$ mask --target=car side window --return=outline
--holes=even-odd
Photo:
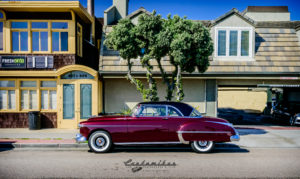
[[[162,116],[166,116],[166,110],[165,106],[143,106],[140,108],[142,108],[139,115],[142,116],[155,117]]]
[[[168,116],[172,116],[176,117],[177,116],[182,116],[176,109],[172,107],[168,107]]]

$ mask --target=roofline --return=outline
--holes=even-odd
[[[81,17],[85,20],[92,22],[95,21],[92,19],[94,19],[80,3],[79,1],[0,1],[0,8],[6,11],[14,12],[18,11],[23,12],[39,12],[43,11],[52,12],[70,12],[70,10],[72,10]]]
[[[130,19],[134,17],[140,13],[142,12],[148,14],[146,15],[150,15],[152,14],[143,7],[140,7],[140,8],[130,14],[125,17]]]
[[[234,79],[238,78],[245,79],[268,79],[266,78],[275,79],[279,79],[282,77],[296,77],[298,81],[299,79],[300,81],[300,72],[236,72],[234,73],[230,72],[206,72],[202,74],[198,73],[191,73],[193,74],[187,73],[182,73],[182,78],[201,78],[222,79]],[[122,72],[110,71],[102,72],[104,71],[98,71],[99,75],[104,78],[119,78],[119,77],[123,78],[127,73],[126,71]],[[134,76],[139,77],[145,78],[145,72],[132,72],[132,75],[136,75]],[[160,78],[160,73],[158,72],[154,72],[153,75],[155,77]],[[171,76],[171,73],[166,74]]]
[[[214,20],[212,20],[212,22],[211,26],[215,26],[217,24],[221,21],[234,14],[238,16],[242,19],[247,22],[251,25],[255,27],[256,24],[254,20],[248,17],[240,12],[235,8],[232,9],[223,15]]]

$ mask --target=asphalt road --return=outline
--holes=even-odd
[[[186,148],[178,149],[166,148],[157,150],[153,148],[139,149],[126,148],[114,150],[113,153],[101,154],[92,153],[85,150],[62,151],[60,150],[32,150],[24,149],[4,150],[0,152],[0,178],[22,178],[61,177],[68,177],[87,178],[94,177],[98,178],[121,177],[176,177],[180,178],[185,177],[277,177],[300,177],[300,148],[261,148],[239,149],[217,149],[214,153],[206,154],[197,154]],[[148,162],[151,166],[146,166]]]

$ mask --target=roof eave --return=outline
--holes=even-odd
[[[234,14],[236,15],[251,25],[255,27],[256,26],[256,22],[252,19],[243,14],[236,9],[234,8],[232,9],[228,12],[223,15],[212,21],[211,27],[215,26],[216,25],[220,22]]]
[[[72,10],[85,21],[89,22],[93,22],[93,18],[87,11],[80,3],[79,1],[0,1],[0,8],[5,10],[3,11],[18,12],[16,11],[26,12],[69,12]]]

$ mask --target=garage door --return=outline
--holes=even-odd
[[[252,88],[226,87],[221,87],[223,88],[218,88],[218,108],[230,108],[252,112],[262,112],[264,109],[266,105],[267,99],[267,93],[265,89],[256,88]]]

